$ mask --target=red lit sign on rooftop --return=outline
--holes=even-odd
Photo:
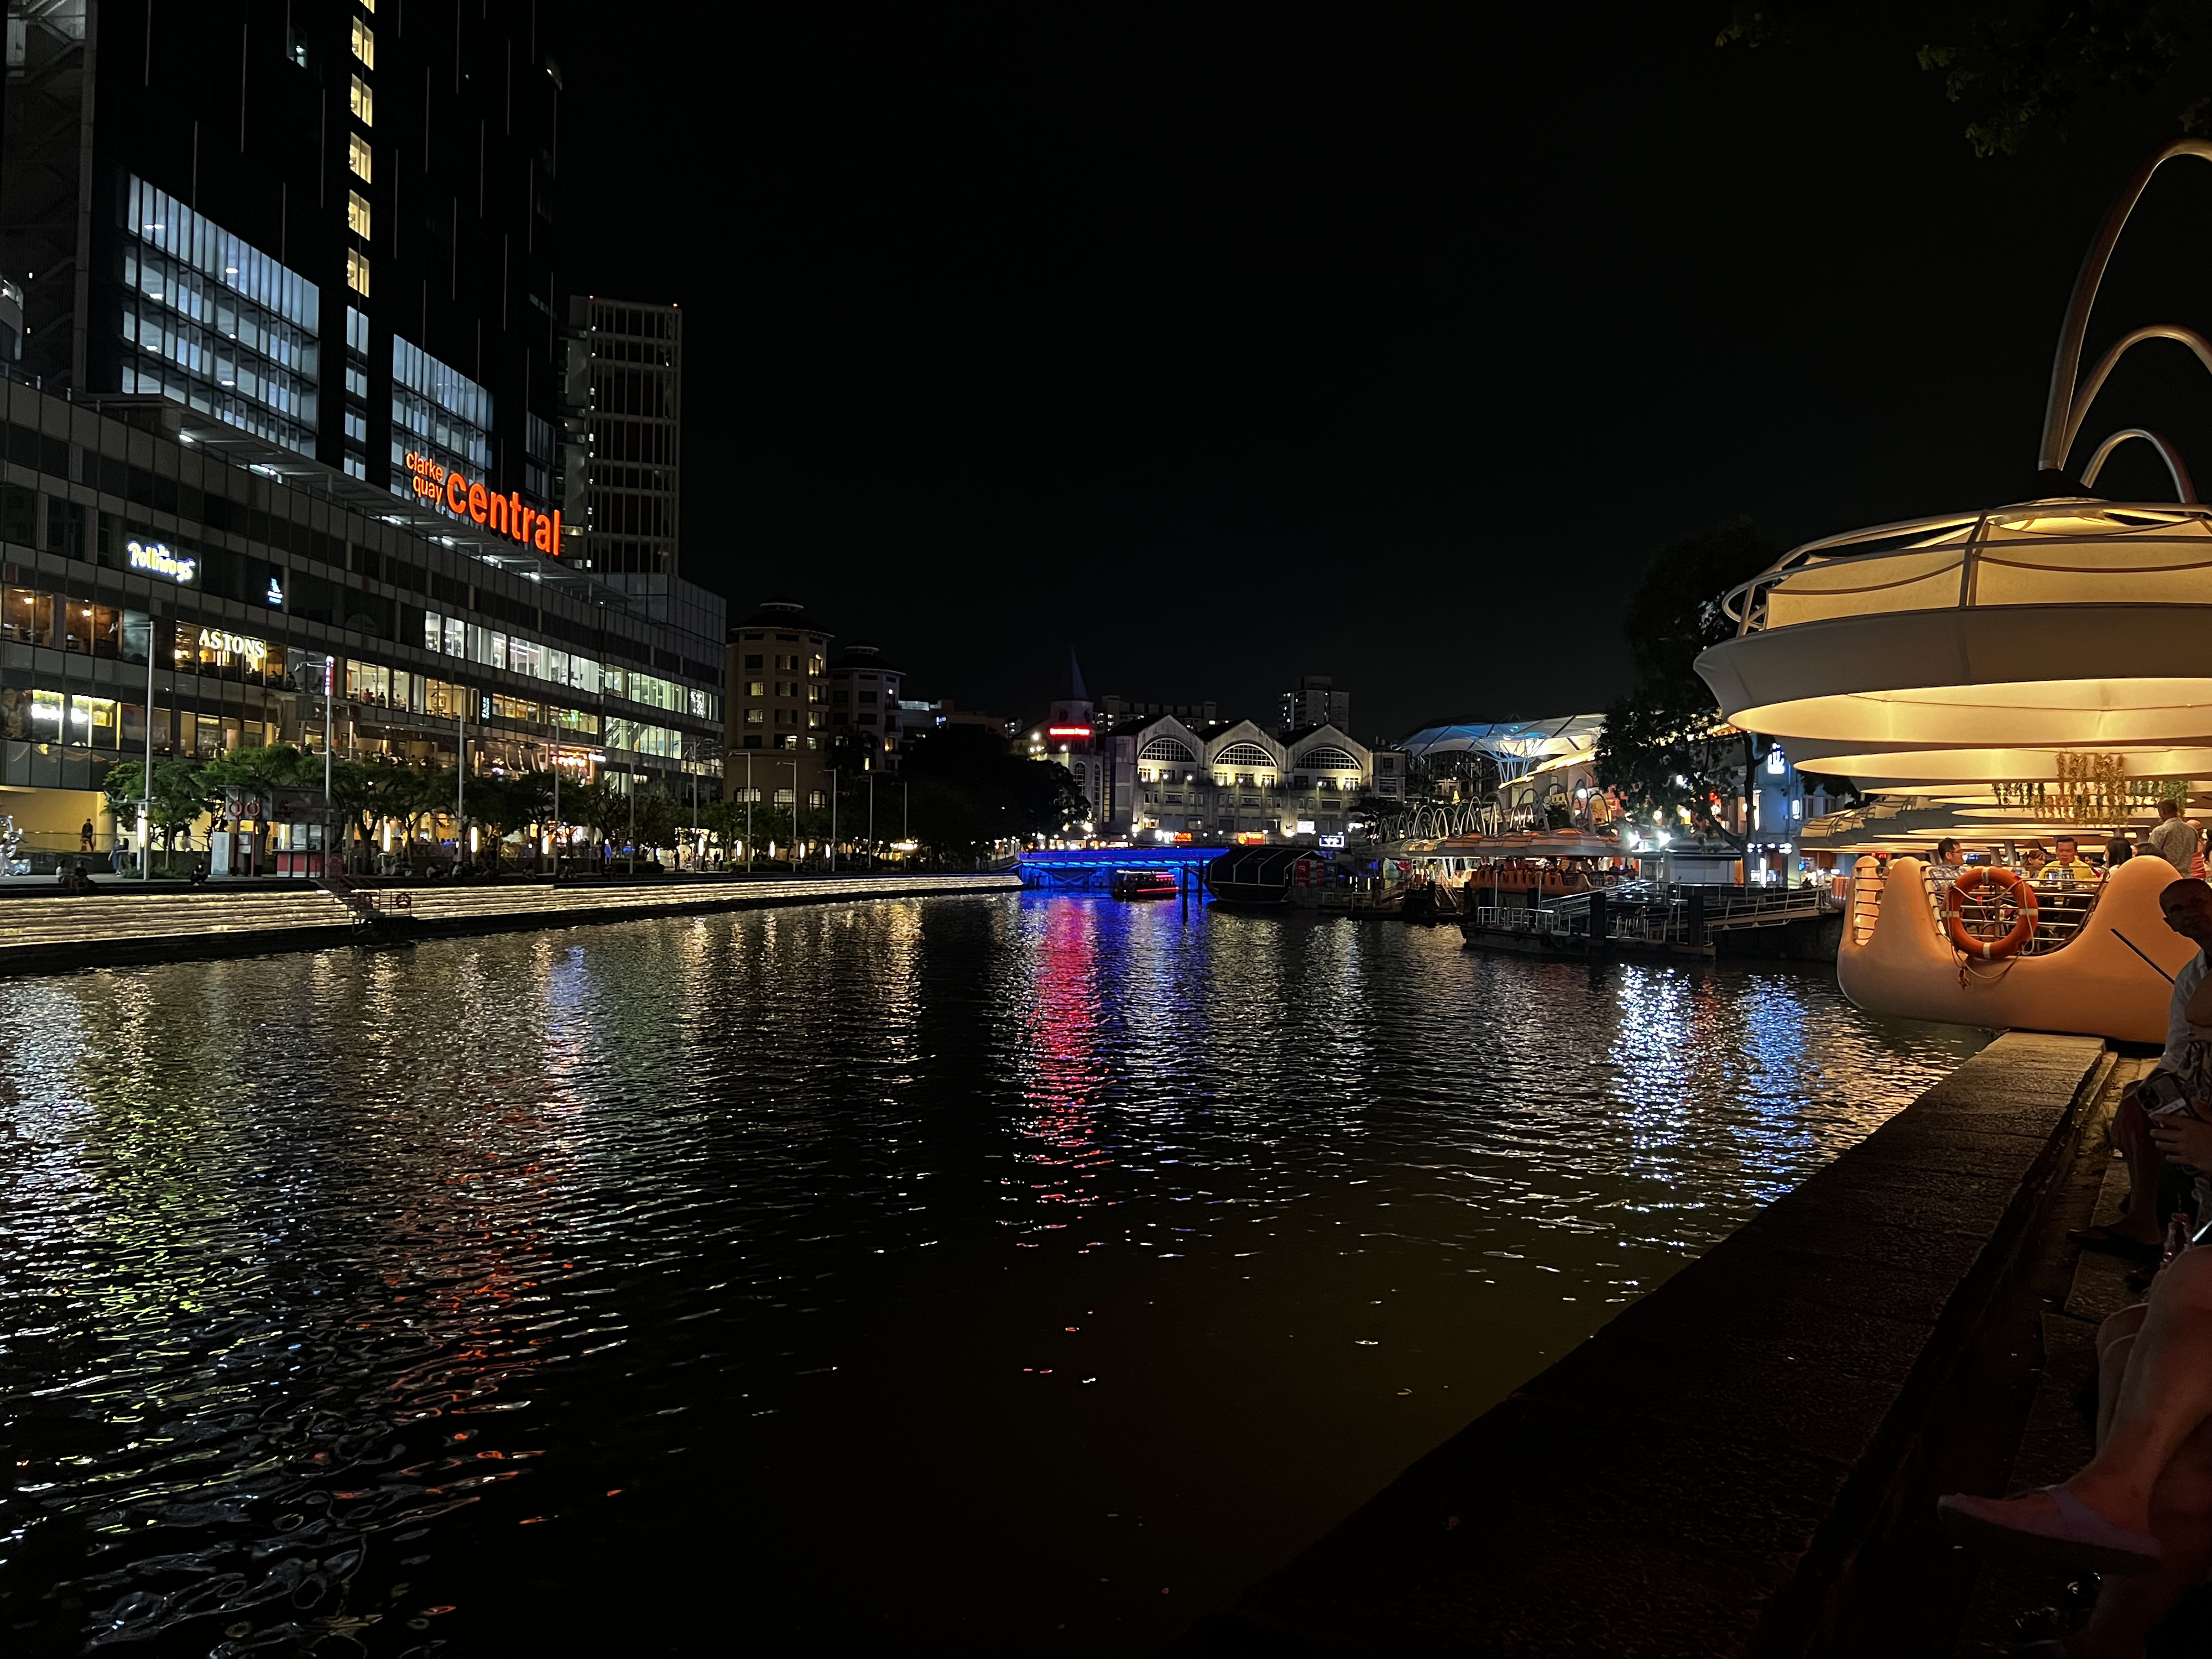
[[[500,495],[428,456],[410,452],[404,458],[416,496],[518,543],[556,558],[562,552],[561,514],[557,510],[549,515],[525,504],[519,494]]]
[[[1086,726],[1054,726],[1048,728],[1048,735],[1054,738],[1090,738],[1093,734],[1093,729]]]

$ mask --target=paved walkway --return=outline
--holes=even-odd
[[[304,884],[298,887],[216,886],[189,891],[118,891],[109,885],[82,897],[51,894],[0,899],[0,971],[31,971],[162,957],[320,946],[353,939],[367,921],[328,892]],[[877,898],[1019,890],[1019,879],[1012,874],[700,879],[579,884],[504,883],[447,887],[362,887],[356,896],[374,908],[376,931],[392,938],[572,925],[641,917]]]

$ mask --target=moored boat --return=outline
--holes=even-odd
[[[1115,900],[1127,902],[1176,898],[1180,890],[1175,876],[1164,870],[1117,870],[1109,886],[1110,896]]]

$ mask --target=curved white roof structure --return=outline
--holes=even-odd
[[[1413,757],[1469,750],[1491,756],[1509,780],[1568,760],[1584,758],[1594,754],[1604,720],[1601,714],[1583,714],[1531,721],[1438,725],[1419,730],[1405,739],[1402,747]]]
[[[2038,462],[2044,498],[1981,511],[1887,525],[1806,544],[1728,596],[1738,635],[1700,655],[1697,668],[1732,721],[1789,740],[1793,758],[1875,785],[2065,778],[2084,757],[2134,779],[2212,777],[2212,510],[2199,505],[2182,458],[2160,434],[2131,426],[2107,435],[2091,453],[2077,482],[2064,471],[2083,434],[2089,409],[2126,352],[2153,340],[2181,343],[2212,369],[2212,339],[2185,325],[2158,323],[2126,332],[2082,373],[2090,313],[2108,261],[2136,203],[2165,163],[2182,157],[2212,162],[2212,142],[2191,138],[2168,144],[2139,166],[2109,210],[2077,276],[2056,353]],[[2116,447],[2139,439],[2162,457],[2177,502],[2113,502],[2088,493]]]
[[[2125,754],[2132,775],[2188,776],[2212,775],[2212,509],[2193,504],[2123,504],[2077,496],[1889,526],[1807,544],[1729,596],[1740,633],[1698,658],[1698,669],[1732,721],[1789,740],[1793,758],[1869,782],[2051,777],[2057,750]]]

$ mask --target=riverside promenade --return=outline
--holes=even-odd
[[[1869,1137],[1417,1463],[1332,1533],[1175,1645],[1179,1658],[1391,1653],[1714,1659],[1716,1656],[1984,1655],[2030,1591],[1953,1547],[1935,1523],[1935,1498],[1948,1489],[1995,1493],[2057,1477],[2087,1450],[2070,1404],[2097,1306],[2082,1306],[2065,1229],[2088,1220],[2112,1165],[2104,1129],[2119,1090],[2142,1070],[2095,1038],[2010,1032]]]
[[[637,880],[509,881],[453,885],[360,885],[343,897],[311,883],[266,883],[148,890],[111,879],[87,896],[64,896],[43,888],[0,890],[0,974],[48,971],[129,963],[323,948],[355,942],[391,943],[441,936],[550,928],[659,916],[888,898],[1019,890],[1017,876],[993,873],[969,875],[834,876],[768,878],[677,877]]]

